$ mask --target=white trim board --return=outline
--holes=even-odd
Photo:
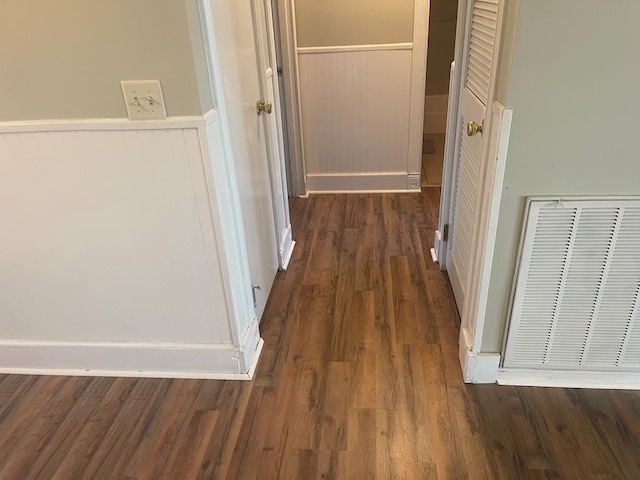
[[[496,100],[493,105],[493,111],[492,120],[495,125],[490,132],[490,144],[488,148],[489,164],[487,175],[488,186],[485,197],[482,201],[483,209],[482,224],[485,231],[484,241],[479,243],[479,251],[482,257],[479,274],[475,312],[476,318],[473,347],[473,351],[480,351],[486,318],[491,272],[497,236],[498,220],[502,195],[513,112],[511,108],[507,108]]]
[[[414,7],[414,12],[411,67],[410,102],[408,133],[407,168],[408,172],[420,172],[422,164],[422,149],[424,129],[426,79],[428,43],[430,0],[415,0]]]
[[[405,172],[373,172],[369,173],[355,173],[309,174],[307,178],[308,193],[368,192],[392,191],[396,192],[417,191],[408,189],[408,174]]]
[[[351,52],[370,51],[395,50],[413,50],[413,43],[394,43],[392,44],[378,44],[356,45],[321,46],[315,47],[297,47],[297,54],[310,54],[333,53]]]
[[[203,115],[191,116],[182,116],[168,117],[162,120],[146,120],[134,121],[122,118],[86,119],[35,120],[23,121],[0,122],[0,133],[62,132],[67,131],[102,131],[125,130],[153,130],[176,129],[195,129],[205,125],[204,119],[216,115],[213,109]]]
[[[302,123],[299,75],[295,13],[295,6],[293,0],[276,0],[278,7],[278,24],[280,32],[282,75],[284,90],[283,95],[285,108],[283,113],[286,120],[288,148],[289,157],[287,163],[291,189],[289,193],[293,196],[307,196],[306,177],[306,169]]]
[[[166,378],[223,379],[250,380],[254,374],[263,345],[263,339],[259,338],[250,344],[251,350],[241,349],[232,345],[217,345],[149,343],[115,343],[20,341],[3,340],[0,344],[0,374],[99,376]]]
[[[283,241],[279,248],[280,268],[281,272],[286,270],[290,261],[291,260],[296,243],[292,237],[292,227],[290,223],[282,235]]]
[[[464,383],[483,384],[495,383],[497,379],[499,366],[501,357],[500,353],[477,353],[472,350],[472,340],[471,333],[465,328],[461,328],[459,339],[459,359],[463,376]]]
[[[499,385],[550,387],[606,389],[621,389],[640,390],[640,374],[625,372],[584,372],[553,370],[542,371],[536,370],[500,368],[496,379]]]

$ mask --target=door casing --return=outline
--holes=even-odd
[[[220,234],[234,239],[237,246],[240,258],[224,259],[241,271],[240,274],[243,279],[242,292],[232,292],[232,297],[236,297],[238,301],[243,301],[247,298],[252,299],[252,293],[252,282],[252,270],[249,260],[251,256],[245,243],[246,235],[243,225],[244,219],[241,198],[245,179],[239,178],[236,172],[233,143],[229,125],[229,116],[224,99],[224,91],[217,80],[224,77],[216,41],[210,0],[197,0],[201,16],[207,62],[209,70],[210,86],[220,120],[222,141],[229,170],[228,175],[229,190],[231,194],[225,206],[234,212],[235,224],[234,232],[224,232]],[[272,206],[268,215],[275,218],[276,208],[281,219],[288,219],[288,204],[285,179],[281,176],[275,176],[269,164],[269,184],[268,189]],[[265,285],[259,285],[262,289],[253,292],[254,295],[260,295],[264,298],[257,299],[257,313],[260,315],[274,278],[265,278]],[[259,36],[254,28],[256,61],[255,68],[259,79],[260,89],[263,89],[263,73],[259,67],[260,49]],[[251,135],[267,135],[267,125],[256,115],[255,131]],[[262,92],[256,91],[256,99],[252,101],[251,106],[245,103],[243,108],[249,108],[256,114],[256,102]],[[256,2],[262,0],[252,0],[251,7],[252,23],[256,22]],[[278,238],[275,222],[272,217],[270,227],[274,238]],[[278,253],[275,240],[271,254],[276,258]],[[279,155],[270,155],[278,167]],[[248,319],[236,319],[241,324],[246,323]],[[264,155],[269,158],[266,144]],[[278,136],[279,132],[272,129],[272,133]],[[271,143],[277,148],[277,140]],[[285,193],[276,196],[274,192]],[[242,338],[243,332],[238,333]]]
[[[504,19],[504,0],[499,10],[490,87],[485,116],[485,130],[483,134],[488,139],[483,143],[482,158],[477,197],[479,204],[477,211],[471,251],[471,261],[465,306],[460,313],[461,319],[460,344],[460,359],[465,381],[474,382],[487,373],[476,370],[480,357],[492,256],[495,243],[496,227],[512,115],[512,111],[496,101],[496,85]],[[438,231],[435,239],[438,261],[442,270],[446,270],[450,260],[449,239],[444,238],[445,224],[453,228],[458,163],[461,131],[465,126],[461,124],[462,93],[465,86],[466,58],[467,52],[466,37],[474,0],[459,0],[454,64],[452,64],[445,156]],[[492,357],[486,362],[483,358],[481,363],[497,369],[500,353],[496,353],[498,360]]]

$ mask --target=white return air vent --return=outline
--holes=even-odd
[[[640,372],[640,327],[639,312],[640,276],[640,198],[608,198],[602,199],[529,199],[523,240],[504,359],[504,368],[585,372]]]

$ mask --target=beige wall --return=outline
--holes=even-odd
[[[519,7],[520,0],[504,0],[503,26],[499,51],[496,78],[496,99],[504,105],[508,105],[508,90],[510,82],[517,27]]]
[[[398,43],[412,42],[414,0],[295,0],[298,47],[356,45]]]
[[[637,120],[640,109],[640,64],[637,60],[637,23],[640,16],[640,3],[636,0],[616,0],[609,6],[598,0],[520,0],[519,14],[508,99],[514,113],[498,228],[498,234],[490,285],[487,321],[482,344],[483,352],[500,351],[505,327],[520,233],[525,197],[529,195],[616,194],[640,194],[640,164],[637,153]]]
[[[427,61],[427,95],[431,92],[435,94],[441,93],[442,86],[447,89],[449,81],[450,71],[450,65],[454,58],[457,12],[457,0],[431,0],[430,7],[429,30],[429,43]]]
[[[12,120],[127,117],[120,87],[120,80],[158,79],[162,82],[168,116],[199,114],[211,108],[212,101],[207,87],[206,68],[195,0],[7,0],[0,3],[0,121]]]

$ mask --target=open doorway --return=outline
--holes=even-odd
[[[451,64],[454,58],[457,16],[457,0],[431,0],[429,19],[427,64],[425,95],[425,105],[423,135],[421,179],[421,187],[442,187],[443,169],[445,145]]]

